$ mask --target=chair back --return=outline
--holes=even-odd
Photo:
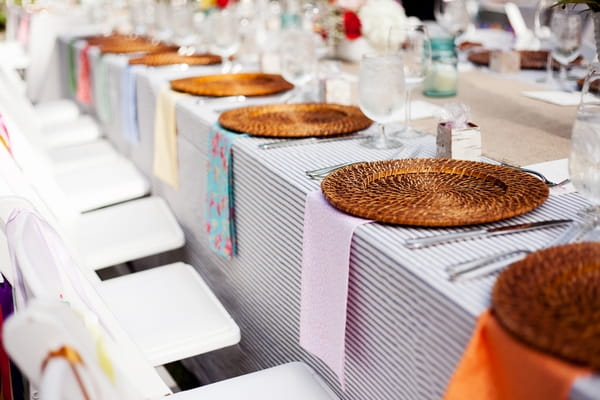
[[[119,363],[127,373],[127,379],[137,392],[153,397],[169,394],[169,390],[135,344],[109,310],[93,284],[94,279],[98,284],[98,279],[92,271],[80,268],[74,261],[58,232],[35,212],[27,209],[16,209],[10,215],[4,226],[11,260],[17,311],[24,309],[34,299],[64,302],[78,313],[95,322],[98,331],[102,332],[103,346],[112,359],[120,359]]]
[[[38,389],[41,398],[45,400],[78,400],[143,399],[128,385],[119,388],[115,382],[124,380],[115,376],[121,374],[98,348],[99,339],[90,332],[95,329],[85,315],[77,312],[65,302],[38,299],[33,301],[25,308],[14,314],[5,322],[3,330],[4,345],[9,355],[19,368]]]

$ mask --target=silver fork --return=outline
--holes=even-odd
[[[346,166],[358,163],[359,162],[346,162],[338,164],[328,166],[317,169],[305,171],[306,175],[311,179],[317,180],[319,179],[323,179],[330,173],[336,170]],[[406,155],[403,153],[407,152],[407,148],[402,148],[390,156],[383,160],[388,160],[396,158],[401,155],[405,156],[401,158],[413,158],[417,156],[421,151],[421,145],[416,145],[410,149],[410,152]]]
[[[453,264],[446,267],[446,272],[449,280],[454,282],[474,279],[484,277],[496,272],[511,264],[523,258],[534,251],[529,249],[517,249],[507,251],[499,252],[483,258],[479,258]],[[583,240],[588,233],[593,230],[593,223],[572,223],[569,228],[558,237],[546,245],[542,247],[542,249],[569,243],[574,243]]]
[[[507,167],[519,170],[533,175],[537,177],[541,180],[549,187],[561,186],[571,181],[569,180],[571,179],[565,179],[560,182],[554,182],[550,181],[547,177],[538,171],[533,170],[526,168],[516,166],[506,163],[502,162],[501,165]]]

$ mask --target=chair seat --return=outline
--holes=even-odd
[[[152,364],[156,366],[230,346],[238,343],[240,339],[240,329],[200,276],[192,266],[179,262],[104,281],[98,285],[97,289],[116,318]]]
[[[74,101],[67,99],[59,99],[40,103],[34,106],[35,113],[40,122],[42,127],[46,127],[57,124],[61,124],[67,122],[76,120],[80,116],[80,111],[77,105]]]
[[[254,400],[337,400],[338,398],[312,369],[302,362],[293,362],[278,366],[190,390],[175,393],[170,396],[173,400],[223,400],[227,399]]]
[[[90,142],[81,144],[48,149],[47,154],[55,172],[59,173],[97,165],[102,163],[111,162],[120,157],[118,153],[106,139],[98,139]]]
[[[150,189],[149,182],[141,172],[129,161],[123,158],[115,159],[104,163],[93,165],[87,168],[80,168],[55,175],[56,183],[78,212],[85,212],[147,195]]]
[[[101,131],[99,125],[93,118],[88,115],[82,115],[72,120],[48,125],[44,125],[42,137],[43,145],[47,148],[53,148],[77,144],[86,143],[98,139],[101,135]]]
[[[184,234],[164,201],[157,197],[149,197],[82,214],[78,219],[71,235],[72,241],[82,261],[84,267],[95,270],[171,250],[184,246]]]

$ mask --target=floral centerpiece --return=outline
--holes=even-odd
[[[597,53],[600,58],[600,0],[558,0],[553,6],[566,6],[567,4],[580,5],[585,5],[593,14],[592,16],[594,24],[594,28],[596,47]]]
[[[339,57],[351,61],[358,61],[363,53],[374,50],[384,50],[386,46],[390,27],[399,27],[414,22],[415,18],[406,16],[404,9],[398,0],[332,0],[334,21],[333,33]]]

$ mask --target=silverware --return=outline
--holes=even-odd
[[[550,181],[547,177],[538,171],[533,170],[526,168],[516,166],[506,163],[502,162],[501,165],[507,167],[519,170],[533,175],[537,177],[541,180],[549,187],[561,186],[571,181],[569,180],[571,179],[566,179],[560,182],[555,183],[555,182]]]
[[[366,135],[358,134],[360,135],[343,136],[339,137],[323,138],[314,138],[314,137],[302,139],[288,139],[280,141],[264,143],[257,146],[264,150],[293,146],[300,145],[314,144],[332,142],[350,140],[354,140],[367,139],[371,137],[370,135]]]
[[[305,171],[306,175],[311,179],[317,180],[319,179],[323,179],[330,173],[336,170],[349,165],[355,164],[362,161],[358,161],[356,162],[347,162],[328,166],[317,169]],[[413,158],[417,156],[421,151],[421,145],[417,145],[413,147],[404,147],[390,156],[383,160],[388,160],[398,158]]]
[[[246,96],[241,95],[239,96],[235,96],[213,97],[202,97],[197,99],[196,104],[199,105],[211,104],[226,103],[232,103],[243,102],[247,100]]]
[[[567,224],[574,221],[570,219],[559,219],[555,220],[551,220],[531,222],[494,228],[487,228],[446,234],[442,234],[433,236],[412,238],[408,239],[404,242],[405,247],[412,249],[419,249],[429,246],[436,245],[453,241],[482,237],[487,237],[510,233],[524,232],[539,229],[557,226]]]
[[[515,262],[523,258],[528,254],[534,252],[529,249],[517,249],[508,251],[498,252],[487,257],[469,260],[453,264],[447,267],[446,270],[449,281],[463,281],[483,277],[498,271]],[[593,223],[573,223],[564,233],[540,249],[543,249],[560,245],[565,244],[578,242],[584,239],[587,234],[594,229]]]

